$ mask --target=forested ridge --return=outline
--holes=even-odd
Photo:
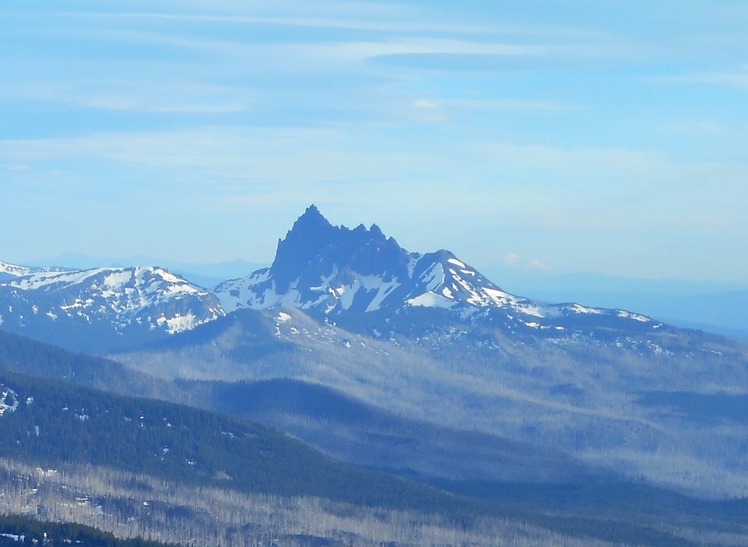
[[[0,417],[0,457],[19,458],[46,467],[68,462],[102,465],[193,483],[214,484],[243,491],[282,495],[310,495],[360,504],[458,510],[464,500],[444,494],[433,488],[336,462],[281,433],[251,422],[189,407],[152,400],[127,397],[0,371],[0,383],[15,391],[20,401],[17,410]]]
[[[140,538],[117,538],[110,532],[106,532],[92,527],[74,523],[59,523],[42,521],[19,515],[12,515],[0,514],[0,546],[42,545],[47,546],[78,545],[84,547],[170,547],[170,545]]]

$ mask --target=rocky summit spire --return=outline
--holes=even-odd
[[[287,283],[302,271],[315,257],[320,255],[335,239],[342,228],[332,226],[313,203],[306,210],[295,222],[283,240],[279,240],[275,258],[271,268],[277,283],[283,290],[287,289]]]
[[[404,268],[408,260],[406,252],[391,238],[387,239],[379,228],[374,224],[369,231],[362,225],[352,230],[343,226],[333,226],[328,222],[315,205],[310,205],[296,221],[284,239],[279,241],[276,256],[270,270],[278,293],[287,291],[295,280],[309,278],[309,282],[318,284],[322,278],[330,275],[335,271],[340,272],[350,270],[363,274],[389,272],[394,268],[398,270]]]
[[[292,228],[291,232],[298,229],[301,230],[316,226],[321,227],[327,227],[331,226],[325,217],[320,212],[316,205],[311,204],[297,220]]]

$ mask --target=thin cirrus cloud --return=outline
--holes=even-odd
[[[152,132],[112,132],[65,138],[0,141],[0,160],[9,165],[44,166],[63,159],[88,165],[87,158],[96,158],[104,162],[114,162],[123,166],[179,172],[185,183],[204,184],[205,179],[219,185],[224,181],[245,180],[244,189],[251,191],[257,180],[279,185],[328,180],[362,179],[377,180],[405,180],[409,177],[423,177],[424,165],[429,164],[428,170],[444,168],[444,163],[425,153],[390,150],[361,150],[339,129],[261,128],[204,127]]]
[[[719,86],[735,87],[742,89],[748,89],[748,64],[731,71],[699,71],[669,76],[660,76],[652,79],[659,83],[676,84],[712,85]]]
[[[502,264],[509,267],[527,270],[533,270],[541,272],[551,272],[552,268],[537,258],[527,258],[515,252],[508,252],[501,259]]]
[[[237,113],[247,111],[257,100],[256,94],[246,89],[195,84],[191,82],[171,82],[167,84],[155,84],[145,81],[125,81],[113,79],[109,81],[92,82],[87,85],[72,86],[59,84],[30,84],[7,88],[1,95],[7,100],[20,100],[55,103],[65,103],[88,109],[160,113],[207,114]]]
[[[510,99],[482,100],[463,100],[451,100],[449,103],[457,107],[481,110],[521,110],[541,112],[565,112],[579,110],[582,106],[571,104],[565,101],[555,100]]]
[[[106,85],[104,90],[91,89],[76,93],[70,93],[67,97],[67,101],[86,108],[173,114],[220,114],[245,112],[251,108],[256,99],[250,91],[225,87],[198,85],[187,83],[162,86],[126,84],[122,85],[110,84]],[[60,100],[59,95],[55,100]]]

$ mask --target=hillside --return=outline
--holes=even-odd
[[[69,463],[101,465],[188,482],[228,486],[237,490],[279,495],[310,495],[360,504],[424,508],[453,503],[433,490],[338,464],[284,435],[256,424],[192,408],[146,399],[135,399],[0,371],[0,382],[7,392],[6,399],[17,401],[16,408],[1,415],[0,457],[18,459],[46,467]]]
[[[616,541],[631,537],[644,544],[681,544],[685,536],[676,539],[648,517],[647,505],[637,502],[628,506],[625,520],[616,516],[621,498],[603,493],[594,512],[587,505],[569,504],[561,520],[547,517],[550,508],[517,489],[521,483],[489,483],[473,475],[472,480],[442,481],[438,490],[421,484],[340,464],[282,434],[250,422],[179,405],[100,392],[77,386],[1,371],[3,413],[0,417],[0,463],[5,491],[26,493],[8,497],[21,503],[8,507],[25,513],[38,490],[50,500],[42,514],[58,515],[77,498],[89,500],[77,510],[87,523],[101,527],[103,522],[95,515],[98,505],[111,512],[112,523],[135,510],[131,502],[103,503],[107,496],[142,496],[150,508],[157,491],[172,492],[162,511],[143,513],[135,530],[148,530],[152,519],[160,525],[180,514],[179,522],[195,522],[197,515],[181,509],[174,492],[179,491],[185,504],[206,487],[214,490],[216,507],[230,490],[233,496],[271,496],[280,511],[289,504],[288,495],[356,505],[356,527],[370,507],[388,507],[388,523],[398,522],[402,511],[416,512],[418,519],[435,519],[448,529],[457,516],[475,525],[476,534],[487,525],[485,519],[508,519],[541,534],[594,537]],[[321,388],[289,382],[253,385],[196,385],[219,398],[226,411],[242,414],[265,413],[265,418],[294,415],[302,420],[315,417],[320,425],[347,416],[349,431],[358,429],[374,436],[389,431],[378,443],[384,450],[394,438],[411,429],[420,429],[422,446],[411,454],[423,454],[439,445],[427,445],[440,439],[442,456],[461,457],[451,451],[465,450],[465,468],[476,469],[470,441],[460,448],[458,444],[472,438],[484,442],[490,457],[525,459],[528,466],[544,461],[569,471],[565,456],[490,437],[440,429],[431,425],[412,422]],[[736,508],[722,518],[706,504],[693,499],[691,506],[678,506],[678,511],[658,512],[659,518],[688,533],[699,535],[734,522]],[[557,492],[593,487],[600,492],[615,492],[615,482],[568,474],[558,488],[537,480],[530,490],[558,497]],[[215,533],[221,514],[211,512],[212,516],[203,515],[197,520]],[[363,451],[370,441],[350,439],[349,449]],[[54,360],[55,347],[42,346],[39,355]],[[335,450],[345,450],[345,436],[336,438],[332,427]],[[164,480],[164,486],[141,489],[136,484]],[[471,499],[444,494],[443,489],[470,494]],[[264,534],[275,526],[258,516]],[[164,541],[175,541],[174,528],[167,536],[153,536]],[[39,474],[39,470],[65,469],[65,473]],[[684,521],[706,513],[695,526]],[[391,461],[395,464],[404,453],[396,450]],[[403,439],[407,453],[414,442]],[[60,349],[61,361],[71,355]],[[418,475],[429,478],[425,468]]]
[[[418,483],[337,463],[280,433],[250,422],[172,404],[108,394],[70,385],[2,372],[0,382],[5,411],[0,416],[0,448],[1,486],[6,492],[23,492],[23,496],[10,495],[19,501],[39,495],[40,486],[52,490],[44,494],[55,500],[60,483],[76,488],[81,505],[118,515],[110,517],[118,523],[129,504],[115,501],[122,486],[150,482],[149,476],[187,492],[202,488],[235,491],[237,495],[268,496],[279,499],[299,498],[326,499],[335,504],[343,503],[370,510],[411,511],[423,520],[434,514],[447,522],[461,521],[466,527],[485,526],[484,520],[496,518],[525,521],[553,535],[556,528],[567,528],[561,534],[580,537],[588,535],[602,539],[627,537],[648,542],[657,537],[658,544],[675,544],[676,538],[657,528],[606,519],[608,524],[593,518],[569,515],[562,526],[528,507],[506,511],[500,506],[456,496]],[[102,492],[95,485],[113,473],[133,477]],[[151,505],[154,493],[151,488],[143,488],[144,506]],[[58,515],[61,508],[46,505],[41,514]],[[183,518],[191,519],[189,510]]]
[[[677,394],[699,394],[717,399],[740,394],[740,386],[748,384],[747,349],[738,342],[697,333],[662,333],[657,340],[662,351],[654,352],[644,342],[618,346],[582,338],[561,345],[557,341],[509,335],[487,326],[470,330],[447,317],[428,316],[413,334],[394,319],[388,323],[395,332],[386,338],[371,336],[318,320],[298,309],[266,310],[242,310],[160,344],[112,357],[134,370],[159,376],[163,381],[240,382],[292,379],[325,386],[352,398],[406,418],[452,429],[472,431],[566,453],[587,464],[616,473],[649,478],[653,483],[711,497],[745,496],[748,491],[748,470],[740,454],[743,424],[732,417],[727,423],[691,419],[663,396],[655,400],[646,394],[656,391]],[[400,320],[413,325],[411,314],[403,314]]]

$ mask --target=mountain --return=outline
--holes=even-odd
[[[424,254],[406,251],[391,237],[386,237],[378,226],[349,228],[331,225],[312,204],[278,243],[276,256],[270,268],[262,268],[244,278],[223,282],[210,292],[161,267],[111,267],[61,271],[3,264],[4,280],[0,279],[0,328],[80,351],[107,353],[126,350],[195,328],[239,309],[266,310],[284,306],[303,310],[315,317],[381,337],[410,331],[411,337],[420,337],[448,321],[464,325],[496,327],[515,336],[540,337],[564,340],[579,336],[592,336],[614,343],[631,344],[631,337],[667,331],[670,327],[643,315],[622,310],[591,307],[573,303],[545,304],[508,293],[446,249]]]
[[[466,322],[500,324],[507,330],[553,337],[566,337],[575,332],[608,332],[613,329],[629,332],[653,332],[666,326],[645,316],[625,311],[589,307],[578,304],[543,304],[507,293],[447,250],[424,254],[405,251],[392,237],[387,238],[375,224],[368,229],[361,225],[354,229],[331,225],[312,204],[295,223],[284,239],[279,241],[275,260],[269,268],[259,270],[245,278],[225,282],[214,288],[224,310],[275,308],[281,306],[294,307],[350,325],[364,314],[389,317],[415,309],[447,309],[449,316]],[[381,323],[376,327],[380,332],[385,326]]]
[[[120,364],[167,387],[183,382],[253,382],[283,378],[318,384],[363,403],[391,411],[401,417],[463,432],[471,431],[563,453],[585,465],[649,479],[654,483],[714,497],[748,495],[748,466],[734,447],[741,446],[741,422],[730,412],[727,425],[710,417],[706,422],[690,419],[674,402],[685,400],[716,400],[727,406],[734,404],[724,397],[748,394],[748,346],[736,340],[673,327],[637,313],[572,304],[546,304],[509,294],[449,251],[423,254],[408,252],[375,226],[351,229],[332,225],[311,205],[280,242],[272,265],[247,277],[223,283],[210,292],[160,268],[100,268],[86,271],[29,273],[0,283],[1,328],[73,349],[113,356]],[[165,390],[163,396],[190,403],[201,397]],[[283,423],[277,415],[268,423]]]
[[[95,352],[151,341],[167,335],[191,329],[198,325],[215,319],[224,313],[216,296],[161,268],[155,267],[100,268],[80,271],[32,271],[17,267],[5,269],[19,274],[0,284],[0,324],[4,330],[30,336],[70,348]]]

